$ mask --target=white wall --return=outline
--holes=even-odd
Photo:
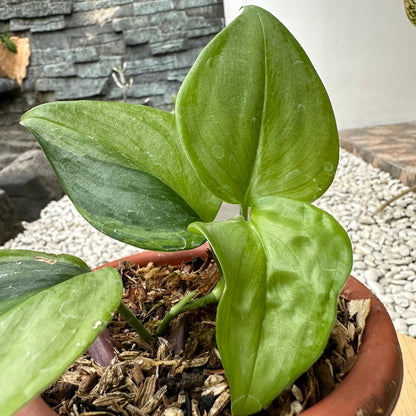
[[[224,0],[224,7],[227,23],[237,16],[242,5],[253,4],[260,6],[271,12],[282,21],[302,45],[321,77],[329,93],[340,129],[416,120],[416,28],[407,19],[403,6],[403,0],[256,0],[251,1],[239,0]]]

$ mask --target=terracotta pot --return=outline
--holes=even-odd
[[[350,299],[371,299],[371,307],[356,363],[344,380],[332,393],[310,408],[301,413],[302,416],[387,416],[391,415],[399,396],[403,375],[402,357],[397,335],[389,315],[381,302],[360,282],[351,276],[341,293]],[[142,252],[122,259],[143,265],[151,261],[156,265],[177,265],[190,260],[195,256],[206,257],[207,244],[196,249],[182,252],[165,253],[155,252]],[[46,412],[41,399],[37,398],[15,414],[18,416],[51,416],[57,414],[50,409]],[[110,266],[116,268],[121,260],[116,260],[99,267]]]

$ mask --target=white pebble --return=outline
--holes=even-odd
[[[404,286],[404,290],[411,292],[416,292],[416,282],[414,281],[413,281],[409,283]]]
[[[410,301],[404,297],[397,296],[395,300],[397,305],[401,306],[399,307],[408,308],[410,305]]]
[[[404,334],[408,333],[408,327],[405,320],[403,319],[395,319],[393,323],[396,330],[397,331]]]
[[[384,294],[385,291],[383,286],[379,283],[375,281],[369,280],[367,283],[367,285],[371,291],[372,291],[377,295]]]
[[[374,269],[366,269],[362,275],[363,279],[368,282],[369,281],[377,281],[378,279],[378,274],[376,270]]]
[[[399,253],[401,256],[406,257],[410,255],[410,251],[409,248],[404,245],[400,245],[402,246],[399,246]]]
[[[402,279],[407,279],[415,275],[415,273],[409,270],[402,270],[393,277],[394,278],[399,280]]]
[[[415,337],[416,339],[416,324],[409,326],[408,330],[408,334],[412,337]]]
[[[416,316],[412,316],[412,317],[406,319],[406,324],[410,326],[413,325],[415,325],[416,327]]]
[[[364,216],[360,218],[360,222],[361,224],[370,225],[374,224],[374,218],[373,218],[369,216]]]
[[[394,300],[394,297],[390,294],[382,294],[380,295],[379,296],[379,300],[385,305],[389,304],[393,304]]]
[[[407,280],[403,279],[394,279],[389,282],[389,283],[395,285],[401,286],[405,286],[408,282]]]

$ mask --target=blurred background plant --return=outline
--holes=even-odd
[[[117,86],[123,90],[123,102],[126,102],[127,98],[127,94],[128,90],[132,87],[133,83],[133,78],[126,79],[125,73],[126,67],[126,63],[124,62],[121,67],[117,66],[113,67],[112,77]]]
[[[17,48],[16,44],[12,41],[10,37],[10,33],[6,31],[1,34],[0,35],[0,40],[6,47],[9,51],[15,54],[17,53]]]
[[[416,0],[404,0],[404,4],[407,16],[411,23],[413,23],[416,27]]]

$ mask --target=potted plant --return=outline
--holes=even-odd
[[[241,15],[214,38],[203,51],[188,74],[178,94],[174,114],[143,106],[120,103],[84,101],[50,103],[32,109],[22,117],[21,123],[32,131],[55,170],[65,190],[81,214],[98,229],[109,236],[141,248],[160,251],[179,251],[193,249],[208,240],[222,277],[207,301],[218,301],[216,328],[217,343],[230,388],[233,414],[250,415],[266,406],[317,359],[324,349],[335,320],[338,296],[350,273],[352,261],[349,237],[335,219],[311,204],[331,185],[338,161],[338,134],[330,102],[318,75],[299,44],[277,19],[261,8],[247,5]],[[37,252],[6,250],[0,253],[0,364],[1,414],[10,415],[42,391],[82,353],[105,327],[117,309],[133,323],[143,338],[150,339],[154,336],[122,306],[122,284],[118,272],[110,266],[93,271],[81,260],[67,255],[53,255]],[[240,206],[241,215],[226,221],[213,221],[223,201]],[[185,311],[194,300],[187,298],[181,303]],[[33,406],[45,406],[37,399]],[[397,397],[398,381],[393,391]]]

